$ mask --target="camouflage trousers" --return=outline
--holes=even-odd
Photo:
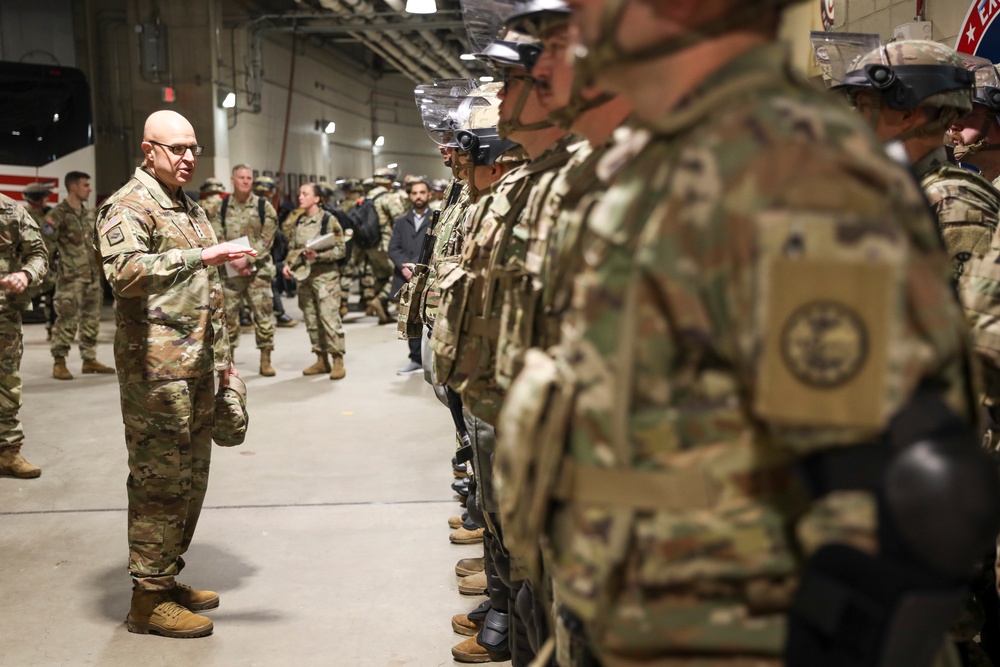
[[[18,372],[23,352],[21,316],[19,311],[4,309],[0,312],[0,449],[11,448],[20,448],[23,441],[23,430],[18,415],[21,404],[22,382]]]
[[[360,280],[362,301],[368,301],[377,297],[387,301],[390,297],[391,282],[394,265],[388,256],[388,252],[380,247],[360,251],[363,258],[365,268]]]
[[[355,278],[362,278],[366,273],[371,273],[371,268],[365,261],[363,252],[358,249],[352,244],[347,244],[347,250],[349,254],[349,259],[340,268],[340,273],[341,303],[346,307]],[[371,279],[374,280],[373,274]]]
[[[252,316],[256,345],[257,349],[273,349],[275,328],[272,319],[274,304],[270,279],[253,276],[228,277],[223,279],[228,332],[231,348],[235,349],[240,344],[240,324],[239,309],[244,303],[249,306]]]
[[[208,484],[214,414],[215,374],[211,373],[196,378],[124,384],[120,386],[121,401],[130,473],[127,480],[128,513],[129,571],[136,587],[151,590],[170,589],[183,563],[181,557],[190,545],[200,514]]]
[[[298,292],[298,304],[302,311],[313,352],[318,354],[329,353],[343,355],[345,351],[345,341],[343,325],[339,311],[341,300],[339,272],[330,272],[299,281]]]
[[[51,353],[53,357],[66,357],[78,332],[80,353],[83,360],[96,360],[96,348],[100,325],[100,313],[103,300],[103,292],[100,280],[90,281],[58,279],[56,286],[54,304],[56,316],[51,345]]]

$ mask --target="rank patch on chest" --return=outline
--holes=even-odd
[[[832,301],[818,301],[801,306],[789,317],[782,331],[782,356],[789,371],[804,384],[820,388],[831,388],[839,386],[855,377],[863,365],[868,354],[868,336],[864,323],[855,311],[840,303]]]

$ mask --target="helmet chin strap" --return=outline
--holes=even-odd
[[[586,86],[586,82],[578,69],[574,68],[572,86],[569,100],[565,106],[549,113],[549,117],[552,122],[563,130],[568,130],[581,114],[600,107],[614,99],[614,95],[603,92],[591,99],[583,97],[583,91]]]
[[[521,90],[512,113],[510,120],[499,122],[497,128],[500,138],[507,139],[512,132],[525,131],[525,132],[536,131],[553,127],[553,123],[548,119],[541,120],[531,123],[523,123],[520,119],[523,109],[533,89],[535,82],[533,78],[528,78],[522,81]]]
[[[748,1],[733,10],[723,17],[698,28],[686,31],[682,34],[633,51],[626,52],[617,41],[617,33],[629,0],[607,0],[600,22],[600,32],[593,47],[578,45],[576,51],[577,69],[586,84],[593,83],[596,73],[613,65],[634,64],[673,55],[752,22],[760,17],[768,10],[779,10],[800,0],[759,0],[755,2]]]
[[[956,159],[960,160],[974,155],[981,152],[1000,150],[1000,145],[990,144],[986,138],[996,117],[991,113],[986,115],[983,123],[978,132],[979,140],[973,144],[966,146],[956,146],[955,151]]]

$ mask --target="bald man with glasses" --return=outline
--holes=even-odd
[[[98,215],[95,241],[117,302],[115,354],[130,472],[127,482],[128,506],[129,571],[134,588],[127,623],[129,632],[183,638],[211,635],[213,624],[207,617],[194,613],[219,606],[217,593],[192,589],[174,581],[185,564],[182,557],[191,542],[207,488],[214,417],[215,375],[221,386],[227,386],[232,369],[221,278],[217,266],[257,252],[231,243],[219,244],[204,211],[184,193],[183,187],[193,179],[197,157],[202,151],[190,122],[173,111],[157,111],[146,120],[142,145],[144,161],[130,181],[105,202]]]

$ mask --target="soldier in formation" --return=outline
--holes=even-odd
[[[55,250],[43,235],[43,239],[46,243],[49,271],[37,282],[29,286],[28,291],[32,306],[31,311],[22,315],[24,321],[42,322],[46,322],[47,340],[51,341],[56,316],[53,303],[56,271],[58,262]],[[41,182],[35,182],[25,186],[21,196],[27,204],[26,209],[40,230],[45,223],[45,217],[53,209],[47,203],[52,191],[48,184]]]
[[[70,380],[74,377],[67,367],[66,358],[75,338],[79,335],[79,348],[82,360],[82,373],[112,374],[115,370],[99,362],[96,357],[96,349],[100,326],[100,314],[103,301],[102,270],[91,243],[96,211],[87,208],[86,203],[91,191],[90,175],[74,171],[67,174],[64,181],[68,196],[46,215],[41,230],[47,243],[59,257],[56,275],[54,306],[56,317],[52,335],[51,352],[53,359],[53,377],[60,380]]]
[[[972,108],[973,74],[950,50],[905,42],[858,51],[849,70],[858,116],[791,76],[775,37],[782,2],[721,0],[649,8],[630,0],[571,1],[578,44],[569,42],[567,7],[548,1],[504,13],[506,31],[487,50],[503,79],[500,134],[519,141],[531,162],[508,174],[462,215],[457,247],[435,249],[439,308],[432,315],[432,379],[460,394],[468,415],[496,431],[495,451],[480,441],[470,461],[486,533],[500,544],[485,556],[487,574],[499,551],[505,596],[491,593],[488,607],[452,619],[455,630],[476,637],[452,650],[461,662],[513,659],[513,664],[604,665],[873,665],[885,651],[901,664],[926,665],[955,658],[944,637],[964,596],[963,585],[1000,527],[996,467],[978,447],[978,408],[990,398],[969,373],[976,360],[954,286],[979,298],[977,309],[1000,313],[981,280],[996,222],[996,193],[987,181],[952,171],[941,148],[946,129]],[[915,167],[935,208],[931,212],[906,168],[889,157],[880,141],[902,141],[898,154]],[[971,319],[980,360],[991,321]],[[847,620],[861,609],[870,635],[861,641]],[[554,127],[550,135],[532,113],[537,103]],[[562,53],[577,53],[571,69]]]
[[[287,239],[280,228],[276,228],[273,241],[270,248],[269,254],[274,265],[274,276],[271,281],[272,308],[276,317],[275,326],[289,328],[296,326],[299,322],[288,315],[285,311],[281,297],[279,283],[283,278],[281,271],[287,251]],[[273,200],[276,189],[276,184],[271,176],[258,176],[253,182],[253,193],[271,204],[273,209]]]

